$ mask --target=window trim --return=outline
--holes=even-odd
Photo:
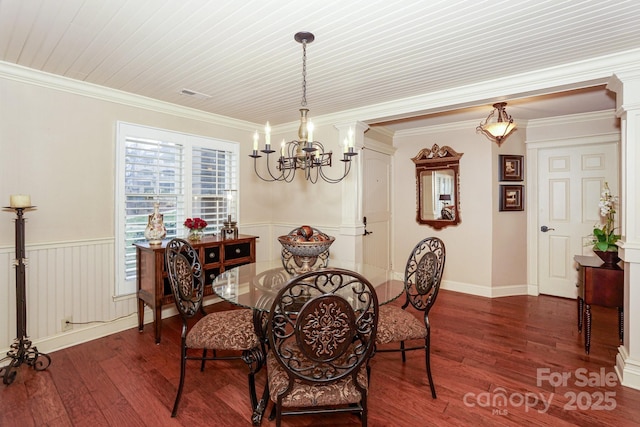
[[[118,298],[137,293],[137,278],[126,280],[125,262],[126,254],[126,211],[125,170],[126,141],[128,137],[152,139],[179,144],[185,147],[183,171],[185,183],[184,190],[184,214],[189,217],[192,211],[192,190],[190,184],[192,177],[192,148],[197,147],[231,152],[234,157],[235,172],[231,186],[238,196],[239,188],[238,189],[240,171],[239,152],[239,143],[200,135],[189,134],[182,132],[117,121],[116,128],[115,191],[114,221],[115,237],[114,241],[115,253],[115,272],[114,297]],[[239,197],[235,202],[235,216],[237,217],[239,210]]]

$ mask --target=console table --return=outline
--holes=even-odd
[[[590,349],[592,314],[591,305],[618,308],[618,328],[619,340],[623,342],[623,309],[624,287],[624,270],[616,265],[612,267],[605,267],[600,259],[594,256],[576,256],[574,258],[578,265],[578,281],[576,285],[578,289],[578,330],[582,332],[583,320],[585,325],[585,353],[589,354]]]
[[[151,245],[147,242],[136,243],[137,280],[138,314],[139,331],[143,331],[144,325],[144,304],[148,305],[153,312],[155,340],[158,345],[161,339],[162,305],[175,303],[168,280],[165,266],[164,255],[166,245],[169,240],[165,240],[161,245]],[[196,249],[203,267],[203,272],[205,279],[205,295],[213,294],[211,285],[216,276],[228,268],[255,262],[255,248],[256,236],[240,235],[233,239],[225,239],[220,236],[207,236],[196,242],[189,242]]]

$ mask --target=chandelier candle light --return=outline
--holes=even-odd
[[[306,180],[315,183],[321,178],[326,182],[333,183],[339,182],[348,175],[351,165],[351,157],[355,156],[353,130],[349,130],[348,136],[344,141],[344,149],[341,161],[345,164],[342,176],[338,178],[331,178],[326,175],[323,168],[332,166],[332,151],[326,152],[321,142],[313,140],[314,125],[308,119],[308,112],[306,96],[306,45],[314,41],[314,34],[307,32],[300,32],[295,34],[294,39],[303,45],[303,63],[302,72],[303,82],[302,87],[303,93],[300,111],[300,125],[298,131],[298,139],[287,142],[283,139],[280,145],[280,154],[276,161],[275,170],[270,166],[269,156],[276,151],[272,149],[271,140],[271,129],[268,121],[265,127],[265,145],[263,150],[259,150],[259,136],[257,130],[253,135],[253,151],[249,156],[254,159],[254,171],[259,178],[268,182],[278,181],[291,182],[294,178],[297,170],[302,170]],[[265,178],[257,170],[257,159],[262,157],[258,152],[266,154],[266,168],[269,176]]]

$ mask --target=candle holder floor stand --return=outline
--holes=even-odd
[[[26,332],[26,304],[25,269],[27,260],[25,255],[24,222],[23,214],[25,210],[33,207],[16,207],[4,208],[15,210],[17,216],[15,223],[16,258],[14,261],[16,272],[16,304],[17,326],[17,337],[11,345],[9,350],[5,359],[10,359],[9,364],[0,368],[0,374],[5,385],[13,383],[17,374],[17,369],[24,363],[38,371],[46,370],[51,363],[51,359],[49,355],[39,352],[29,339]]]

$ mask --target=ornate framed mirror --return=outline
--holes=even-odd
[[[464,153],[458,153],[448,146],[440,147],[435,143],[431,149],[423,149],[411,160],[415,163],[416,171],[417,209],[416,221],[420,224],[426,224],[438,230],[449,226],[458,225],[461,221],[460,213],[459,176],[459,161]]]

